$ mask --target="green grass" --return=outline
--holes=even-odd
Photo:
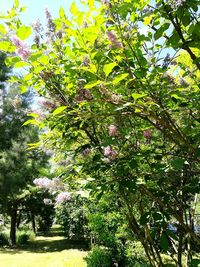
[[[82,244],[72,243],[67,241],[64,237],[60,235],[56,235],[56,231],[55,233],[50,233],[50,236],[39,236],[33,241],[28,244],[15,249],[5,248],[0,248],[0,266],[3,267],[87,267],[86,263],[83,258],[87,255],[87,252]]]

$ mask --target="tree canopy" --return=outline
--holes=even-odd
[[[11,24],[12,36],[4,36],[0,49],[17,53],[6,60],[7,65],[27,69],[23,79],[13,76],[12,81],[19,83],[22,93],[31,85],[43,98],[43,114],[37,112],[29,114],[31,118],[25,124],[33,124],[45,129],[41,137],[45,147],[52,147],[55,159],[62,162],[60,169],[65,180],[69,182],[73,191],[82,183],[90,193],[98,197],[111,191],[115,193],[126,208],[125,216],[133,233],[141,242],[152,266],[163,266],[161,255],[158,245],[159,242],[163,250],[169,252],[169,240],[175,243],[176,238],[167,226],[172,220],[176,220],[179,228],[178,245],[173,253],[178,255],[174,259],[178,266],[182,266],[183,238],[189,243],[192,239],[200,244],[200,239],[194,232],[195,194],[199,194],[199,159],[200,153],[199,140],[199,73],[200,69],[198,0],[176,1],[121,0],[101,1],[101,4],[89,0],[80,2],[86,7],[82,12],[74,2],[70,9],[72,16],[71,20],[67,17],[63,8],[60,9],[58,18],[54,19],[46,8],[47,30],[43,33],[39,22],[31,28],[22,24],[16,15],[17,10],[20,10],[19,3],[15,1],[15,14],[11,12],[3,18]],[[32,29],[35,33],[35,43],[30,47],[23,41],[31,35]],[[158,234],[158,239],[154,238]]]

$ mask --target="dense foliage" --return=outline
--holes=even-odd
[[[29,114],[31,119],[26,122],[38,125],[46,130],[40,138],[46,148],[52,147],[55,156],[62,164],[62,176],[70,185],[72,190],[82,187],[98,198],[110,192],[117,196],[131,231],[141,241],[151,266],[163,266],[161,249],[170,254],[178,267],[183,265],[183,243],[187,250],[186,265],[192,258],[191,239],[200,244],[200,239],[194,231],[194,220],[195,208],[199,191],[199,158],[200,154],[199,139],[199,85],[200,69],[198,0],[154,0],[120,0],[102,1],[101,5],[89,0],[83,11],[79,10],[74,2],[71,7],[72,19],[68,19],[63,8],[60,8],[59,17],[54,20],[49,11],[45,11],[48,24],[46,32],[42,32],[41,26],[38,21],[33,27],[35,34],[35,42],[30,49],[24,41],[31,33],[31,28],[22,24],[16,15],[20,9],[18,0],[12,10],[4,19],[11,28],[12,36],[5,35],[6,29],[2,24],[1,29],[4,40],[0,46],[1,50],[17,53],[6,60],[9,67],[14,64],[15,68],[24,67],[27,71],[23,78],[13,77],[12,81],[19,82],[22,92],[32,85],[43,98],[43,115],[39,111]],[[177,236],[167,227],[172,220],[177,222]]]
[[[87,221],[85,212],[84,207],[84,200],[82,200],[80,196],[74,196],[74,197],[70,199],[70,201],[65,202],[57,207],[56,212],[56,222],[60,224],[63,228],[65,235],[69,240],[73,240],[82,241],[86,240],[89,238],[87,226]]]
[[[44,154],[38,150],[32,151],[28,150],[28,144],[38,142],[38,130],[34,127],[30,125],[26,127],[21,126],[27,121],[27,111],[30,110],[32,101],[32,95],[28,90],[26,94],[21,95],[17,85],[8,86],[6,87],[4,83],[10,71],[6,66],[4,62],[7,58],[3,53],[1,59],[2,61],[1,78],[2,82],[1,87],[1,99],[0,122],[1,131],[0,132],[0,210],[1,214],[5,214],[11,217],[10,239],[11,244],[16,244],[16,233],[17,217],[21,217],[21,210],[25,209],[22,204],[24,200],[24,189],[28,189],[28,185],[31,184],[35,176],[38,176],[40,169],[47,163],[47,158]]]

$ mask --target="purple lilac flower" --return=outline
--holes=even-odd
[[[11,40],[14,45],[19,48],[19,47],[23,47],[24,46],[24,42],[20,40],[17,36],[16,37],[15,35],[11,37]]]
[[[112,136],[116,136],[118,133],[117,127],[116,126],[111,124],[108,128],[109,132],[109,135]]]
[[[176,9],[184,4],[185,0],[171,0],[169,3],[172,9],[176,10]]]
[[[58,191],[63,190],[64,190],[64,185],[60,179],[58,178],[53,178],[52,180],[46,177],[42,177],[44,178],[39,178],[34,180],[33,182],[34,184],[42,189],[47,190],[50,192]]]
[[[113,31],[106,31],[106,34],[109,40],[112,44],[114,46],[117,48],[123,48],[123,46],[122,42],[119,41],[116,35]]]
[[[105,156],[113,160],[116,159],[116,158],[118,154],[118,152],[110,147],[111,146],[108,146],[103,149],[104,155]]]
[[[152,136],[152,134],[150,130],[147,130],[143,131],[143,136],[147,139],[151,138]]]
[[[55,32],[55,25],[53,21],[52,16],[47,6],[45,9],[45,15],[47,20],[47,24],[48,32],[45,34],[49,37],[51,37],[51,33],[54,32]]]
[[[47,19],[52,19],[52,16],[50,12],[48,7],[46,5],[44,12],[45,10],[45,15]]]
[[[16,52],[23,60],[27,60],[28,58],[31,54],[31,53],[28,49],[22,48],[18,48],[16,51]]]
[[[165,68],[167,68],[169,66],[171,59],[170,55],[168,52],[165,58],[164,58],[162,67]]]
[[[65,202],[70,200],[71,198],[71,194],[68,192],[62,192],[58,194],[56,198],[56,204],[58,204],[56,205],[61,204]]]
[[[43,29],[43,28],[41,23],[39,19],[38,20],[32,23],[32,27],[35,32],[39,33],[44,30]]]
[[[22,41],[16,36],[12,36],[11,39],[11,40],[16,47],[17,48],[16,50],[16,54],[20,56],[23,60],[27,60],[28,58],[31,54],[31,52],[28,47],[26,43]]]
[[[52,182],[49,178],[45,177],[41,178],[39,178],[34,180],[33,183],[37,186],[43,189],[48,190],[51,188],[51,184]]]

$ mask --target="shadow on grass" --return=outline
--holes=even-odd
[[[67,240],[64,236],[63,232],[59,229],[52,229],[50,232],[46,233],[40,233],[37,239],[33,241],[29,241],[28,244],[19,246],[15,248],[0,248],[0,253],[5,254],[17,254],[25,252],[36,253],[59,252],[60,252],[64,250],[75,249],[81,250],[83,251],[87,251],[89,250],[89,246],[87,242],[83,241],[81,241]]]

